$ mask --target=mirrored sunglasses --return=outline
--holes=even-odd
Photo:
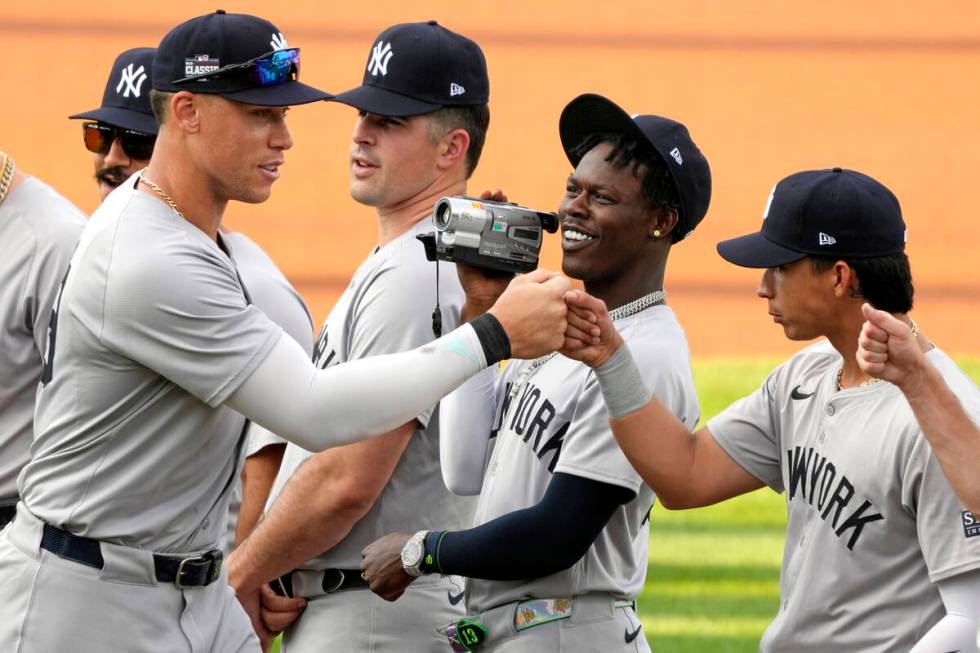
[[[83,135],[86,148],[91,152],[103,155],[108,154],[115,139],[119,138],[122,149],[127,156],[137,160],[150,160],[157,136],[150,134],[119,128],[103,123],[83,123]]]
[[[243,76],[253,84],[259,86],[268,86],[280,84],[288,80],[298,81],[300,66],[300,48],[291,48],[269,52],[246,62],[228,65],[209,72],[190,76],[175,80],[171,83],[178,84],[224,76]]]

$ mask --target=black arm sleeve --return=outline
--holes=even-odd
[[[546,576],[568,568],[582,557],[605,526],[617,507],[633,499],[635,494],[627,488],[563,473],[555,473],[540,503],[532,507],[509,513],[482,525],[465,531],[448,532],[429,541],[438,544],[438,551],[426,551],[437,556],[434,566],[443,573],[492,580],[518,580]]]

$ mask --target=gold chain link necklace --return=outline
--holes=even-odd
[[[181,212],[172,198],[168,195],[157,185],[144,177],[142,170],[138,176],[138,181],[144,184],[159,195],[168,206],[180,217],[186,220],[185,216]]]
[[[13,178],[16,167],[13,158],[1,151],[0,154],[3,158],[2,166],[0,166],[0,205],[5,200]]]

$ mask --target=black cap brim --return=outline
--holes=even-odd
[[[87,119],[105,123],[115,127],[153,135],[158,134],[158,126],[154,116],[120,107],[101,107],[101,108],[69,116],[69,119]]]
[[[807,254],[787,248],[768,239],[760,231],[748,235],[720,242],[716,245],[716,249],[720,256],[729,262],[742,267],[753,268],[767,268],[785,265],[805,258]]]
[[[260,87],[253,87],[235,91],[227,91],[215,93],[227,99],[240,103],[275,107],[292,106],[333,99],[333,95],[297,81],[290,81],[282,84]],[[186,89],[193,91],[193,87]]]
[[[566,155],[573,166],[577,166],[582,157],[573,151],[591,135],[603,133],[625,133],[642,142],[650,141],[629,114],[608,99],[596,94],[583,94],[572,100],[562,112],[559,123],[559,134]],[[656,151],[656,147],[651,148]]]
[[[365,112],[383,116],[406,117],[428,114],[440,109],[442,105],[426,102],[395,92],[368,85],[363,85],[354,89],[336,95],[332,100],[348,105]]]

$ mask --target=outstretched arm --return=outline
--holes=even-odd
[[[975,513],[980,514],[980,478],[972,461],[980,460],[980,431],[945,381],[940,371],[926,359],[923,350],[931,347],[922,335],[914,336],[908,325],[890,314],[865,304],[863,308],[866,320],[859,338],[857,360],[863,371],[869,375],[889,381],[901,388],[917,420],[951,485],[965,505]]]
[[[722,449],[706,426],[693,433],[650,393],[627,347],[613,325],[603,302],[583,292],[573,291],[566,294],[569,327],[562,353],[593,367],[605,400],[613,433],[633,467],[655,492],[663,505],[671,510],[709,505],[761,487],[763,483],[743,469]],[[594,336],[596,326],[601,335]]]
[[[408,352],[359,360],[321,370],[312,366],[299,344],[283,335],[266,358],[229,398],[227,404],[253,421],[313,452],[362,440],[405,424],[481,369],[511,355],[522,358],[535,357],[558,348],[563,340],[566,310],[562,298],[570,283],[564,278],[542,269],[515,279],[489,313],[431,343]]]

